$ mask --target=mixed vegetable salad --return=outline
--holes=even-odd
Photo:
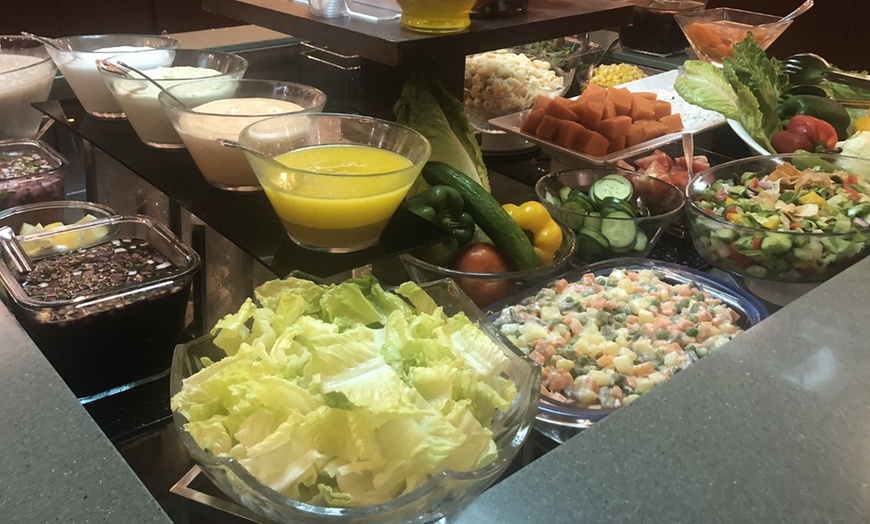
[[[605,275],[585,274],[577,281],[558,280],[518,304],[503,308],[493,322],[502,333],[523,352],[542,366],[542,393],[557,401],[576,407],[591,409],[616,408],[630,403],[693,362],[725,344],[743,331],[738,325],[739,315],[725,303],[691,282],[670,282],[659,272],[647,269],[635,270],[618,268]]]
[[[818,166],[799,168],[785,161],[769,173],[747,172],[735,177],[712,180],[709,184],[692,194],[693,211],[701,211],[696,223],[696,248],[716,265],[754,278],[799,281],[817,281],[856,261],[865,254],[870,233],[870,183],[854,174],[829,166],[830,172]],[[803,160],[799,155],[794,159],[796,163]]]

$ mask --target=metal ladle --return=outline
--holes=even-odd
[[[784,22],[793,20],[811,8],[814,4],[814,0],[805,0],[804,2],[790,13],[781,18],[779,22]]]
[[[268,166],[273,169],[277,169],[281,171],[287,171],[287,166],[275,160],[270,156],[260,151],[230,139],[219,138],[215,140],[220,146],[238,149],[249,154],[248,159],[251,164],[260,163],[263,167]],[[255,172],[259,170],[254,169]],[[263,172],[265,169],[261,169]]]

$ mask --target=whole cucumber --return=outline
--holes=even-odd
[[[471,215],[475,222],[492,241],[514,270],[520,270],[538,267],[540,264],[529,239],[525,233],[504,210],[496,199],[474,180],[447,164],[435,161],[426,162],[422,172],[423,178],[431,185],[448,185],[458,190],[462,195],[466,205],[466,211]]]

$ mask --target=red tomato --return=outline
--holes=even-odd
[[[509,265],[493,245],[486,243],[474,243],[466,246],[460,251],[453,263],[452,269],[463,272],[478,273],[504,273],[510,271]],[[513,293],[515,286],[513,281],[509,280],[457,277],[456,282],[478,307],[482,308]]]

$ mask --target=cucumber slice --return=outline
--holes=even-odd
[[[636,231],[636,236],[634,245],[632,250],[640,252],[643,251],[647,248],[649,242],[647,234],[642,230],[639,227]]]
[[[562,202],[565,202],[569,200],[569,196],[572,189],[568,186],[564,186],[559,189],[558,194]]]
[[[621,175],[615,174],[605,176],[592,184],[589,192],[591,197],[598,202],[602,202],[605,197],[612,197],[622,200],[630,200],[633,195],[633,187],[630,181]]]
[[[602,199],[600,204],[601,206],[601,211],[602,215],[606,215],[611,211],[622,211],[634,217],[638,217],[638,210],[627,201],[608,196]]]
[[[606,255],[610,247],[608,240],[598,231],[586,228],[582,228],[576,232],[577,250],[583,260],[588,262],[600,260]]]
[[[592,198],[582,191],[577,189],[572,189],[569,193],[568,200],[575,201],[588,206],[591,211],[597,210],[597,206],[595,201]]]
[[[589,213],[589,210],[584,206],[574,201],[568,201],[562,203],[561,208],[566,212],[560,213],[560,217],[570,229],[574,230],[575,232],[583,226],[585,215]]]
[[[614,248],[626,248],[635,244],[637,228],[632,216],[626,213],[619,211],[614,211],[605,216],[602,220],[601,227],[601,233]]]
[[[584,227],[591,230],[598,231],[601,229],[602,219],[600,213],[594,211],[589,213],[584,222]]]

